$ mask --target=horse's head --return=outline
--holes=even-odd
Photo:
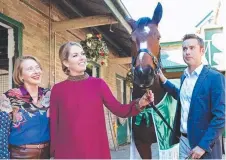
[[[162,6],[159,2],[157,6],[155,9],[152,19],[148,17],[143,17],[139,19],[136,21],[132,19],[129,19],[128,22],[132,28],[133,31],[131,35],[133,43],[132,48],[132,56],[134,57],[133,61],[134,73],[134,83],[143,88],[148,88],[153,84],[156,73],[160,66],[160,61],[159,63],[160,55],[160,48],[159,41],[161,36],[158,30],[158,25],[162,17]]]

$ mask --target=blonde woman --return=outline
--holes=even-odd
[[[10,132],[2,134],[0,141],[6,145],[0,149],[0,158],[25,159],[45,159],[50,158],[49,153],[49,142],[50,138],[49,131],[49,103],[50,93],[49,89],[46,89],[39,87],[42,77],[42,68],[38,60],[31,56],[22,56],[17,59],[14,66],[14,70],[13,77],[15,84],[19,86],[18,88],[14,88],[9,90],[0,96],[0,113],[5,116],[5,119],[1,118],[0,123],[4,124],[4,129],[6,129],[5,127],[10,127]],[[8,138],[9,148],[6,148]],[[10,155],[7,155],[7,149],[9,149]],[[10,124],[7,126],[6,124]]]
[[[67,80],[59,83],[54,86],[51,93],[50,104],[51,151],[52,156],[57,159],[110,159],[110,153],[105,122],[104,110],[103,105],[105,105],[111,112],[120,117],[126,117],[136,115],[147,105],[154,100],[154,96],[152,92],[147,93],[141,98],[124,105],[118,102],[113,95],[108,86],[103,79],[91,77],[85,72],[87,61],[84,51],[80,44],[75,42],[69,42],[61,46],[59,53],[59,55],[62,65],[63,70],[68,76]]]

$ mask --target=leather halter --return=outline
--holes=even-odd
[[[159,70],[159,69],[163,68],[161,66],[161,59],[160,58],[158,59],[150,53],[148,49],[141,49],[138,51],[138,55],[133,59],[132,63],[133,69],[135,66],[137,58],[141,52],[143,52],[148,53],[151,57],[156,67],[154,70],[154,73],[157,74]],[[159,51],[160,53],[161,48]]]

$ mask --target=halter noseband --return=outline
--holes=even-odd
[[[135,66],[137,57],[138,57],[141,52],[143,52],[148,53],[151,57],[156,67],[154,70],[154,72],[156,75],[161,68],[161,61],[160,57],[159,60],[154,56],[150,53],[148,49],[141,49],[138,51],[138,55],[133,59],[132,63],[133,69]],[[160,47],[159,51],[159,53],[161,49]]]
[[[136,57],[132,57],[132,66],[130,70],[127,74],[126,79],[127,85],[131,88],[133,88],[134,78],[134,72],[135,68],[136,60],[138,56],[141,52],[145,52],[149,54],[151,56],[154,63],[156,67],[154,70],[154,74],[157,75],[158,71],[162,68],[161,64],[161,60],[160,58],[158,59],[154,56],[146,49],[141,49],[138,51],[138,55]],[[159,51],[159,53],[161,49],[160,47]]]

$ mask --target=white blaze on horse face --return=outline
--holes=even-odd
[[[138,58],[137,61],[136,66],[140,66],[140,70],[143,70],[143,67],[146,67],[150,65],[150,55],[147,54],[149,53],[144,52],[140,52],[137,58]]]
[[[141,64],[142,62],[142,60],[145,52],[141,52],[139,53],[139,57],[138,57]]]
[[[140,49],[147,49],[147,41],[143,42],[140,42]]]
[[[138,56],[139,62],[138,64],[141,66],[145,65],[144,64],[144,56],[145,52],[140,52]],[[147,41],[143,42],[140,42],[139,47],[140,45],[140,49],[147,49]]]
[[[147,49],[147,41],[143,42],[140,42],[140,49]],[[144,54],[146,53],[144,52],[140,52],[138,57],[140,62],[141,65],[142,63]]]
[[[139,69],[142,73],[143,71],[142,65],[143,63],[143,57],[145,53],[146,52],[140,52],[138,58],[139,59],[138,63],[139,61],[138,66],[140,66]]]
[[[147,26],[144,27],[144,32],[146,32],[148,34],[150,32],[150,28]]]

